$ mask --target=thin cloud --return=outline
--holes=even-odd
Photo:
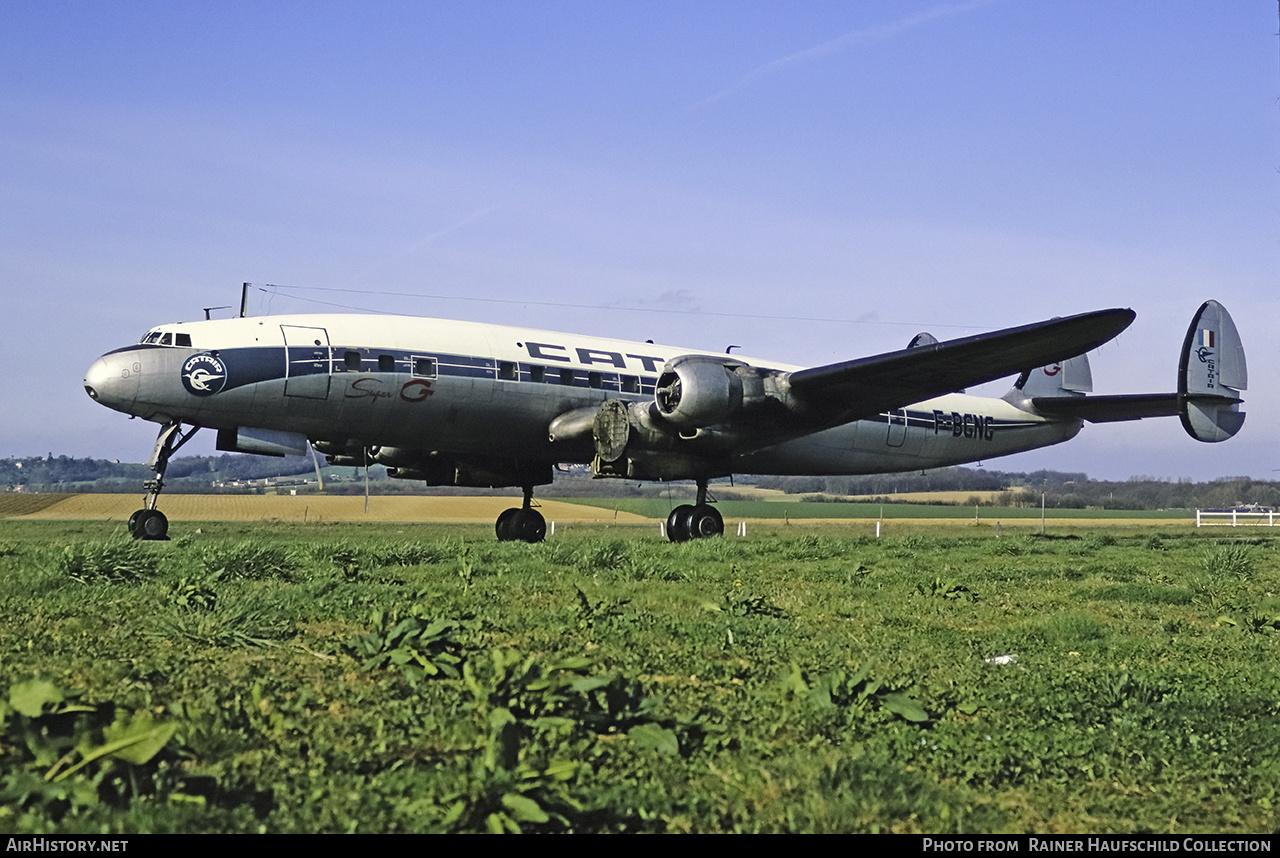
[[[397,260],[421,250],[427,246],[448,235],[464,228],[482,219],[499,210],[499,207],[487,207],[473,212],[457,222],[430,233],[415,242],[367,267],[364,273],[367,277],[379,266]]]
[[[872,27],[850,31],[836,38],[796,53],[772,61],[755,68],[726,88],[690,106],[686,112],[693,112],[742,90],[774,74],[796,65],[816,61],[856,46],[882,42],[908,31],[940,20],[968,13],[993,4],[1000,0],[970,0],[970,2],[937,5],[911,16]]]
[[[415,251],[449,234],[460,230],[498,210],[494,207],[488,207],[474,212],[457,222],[427,235],[404,250],[401,255]]]

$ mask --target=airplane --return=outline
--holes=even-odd
[[[984,460],[1065,442],[1091,424],[1176,415],[1193,439],[1216,443],[1234,436],[1243,425],[1240,392],[1248,387],[1245,355],[1235,324],[1222,304],[1208,300],[1196,311],[1183,343],[1175,393],[1094,396],[1087,352],[1111,340],[1137,316],[1131,309],[1105,309],[942,342],[920,333],[902,350],[810,368],[741,356],[490,324],[388,315],[328,314],[245,317],[159,325],[137,343],[108,352],[93,363],[84,377],[85,392],[103,406],[159,424],[142,507],[129,518],[128,529],[136,539],[167,539],[168,520],[157,508],[169,457],[203,428],[216,430],[218,450],[283,456],[317,450],[334,466],[386,465],[389,476],[434,485],[522,488],[523,504],[503,511],[494,525],[498,540],[537,543],[546,536],[545,518],[532,506],[533,487],[551,483],[557,463],[589,464],[597,477],[696,482],[696,501],[671,510],[665,532],[673,543],[722,535],[724,519],[708,499],[708,481],[735,474],[824,475],[912,471]],[[1018,378],[1001,398],[970,396],[963,389],[1016,374]]]

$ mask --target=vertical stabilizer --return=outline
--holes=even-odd
[[[1082,354],[1070,359],[1025,372],[1015,385],[1016,389],[1020,390],[1025,397],[1047,397],[1076,396],[1090,392],[1093,388],[1091,370],[1087,355]]]
[[[1194,317],[1185,338],[1180,363],[1178,384],[1181,420],[1186,431],[1197,440],[1212,442],[1223,441],[1235,435],[1243,425],[1245,414],[1239,410],[1240,390],[1247,389],[1247,368],[1243,347],[1234,323],[1226,309],[1213,300],[1204,303]]]

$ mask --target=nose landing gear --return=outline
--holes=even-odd
[[[156,508],[164,483],[164,477],[170,457],[199,430],[200,426],[193,426],[185,435],[181,433],[181,423],[176,421],[166,424],[161,428],[150,458],[147,463],[148,467],[155,471],[155,477],[146,481],[144,487],[146,491],[143,508],[133,512],[128,521],[128,530],[134,539],[151,540],[167,540],[168,521],[166,516]]]

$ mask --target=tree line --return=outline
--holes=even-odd
[[[1202,483],[1137,476],[1124,481],[1091,480],[1085,473],[1052,471],[1006,472],[978,468],[950,467],[927,471],[855,476],[737,476],[734,482],[830,501],[868,495],[887,503],[906,500],[901,495],[918,492],[999,492],[994,498],[972,501],[997,506],[1040,505],[1042,493],[1049,508],[1169,509],[1219,508],[1251,503],[1280,508],[1280,483],[1233,476]],[[152,476],[144,464],[54,455],[0,459],[0,485],[8,491],[57,492],[131,492],[140,490],[142,481]],[[165,478],[171,491],[213,492],[215,483],[310,475],[315,468],[310,456],[275,457],[227,453],[219,456],[174,457]],[[633,481],[594,480],[577,468],[573,474],[557,473],[555,486],[541,492],[545,495],[620,496],[648,496],[665,491],[663,484],[640,484]],[[386,480],[384,469],[377,467],[370,473],[377,493],[490,493],[486,490],[450,490],[424,486],[418,482]],[[363,491],[361,469],[338,469],[349,482],[325,486],[334,491]]]

